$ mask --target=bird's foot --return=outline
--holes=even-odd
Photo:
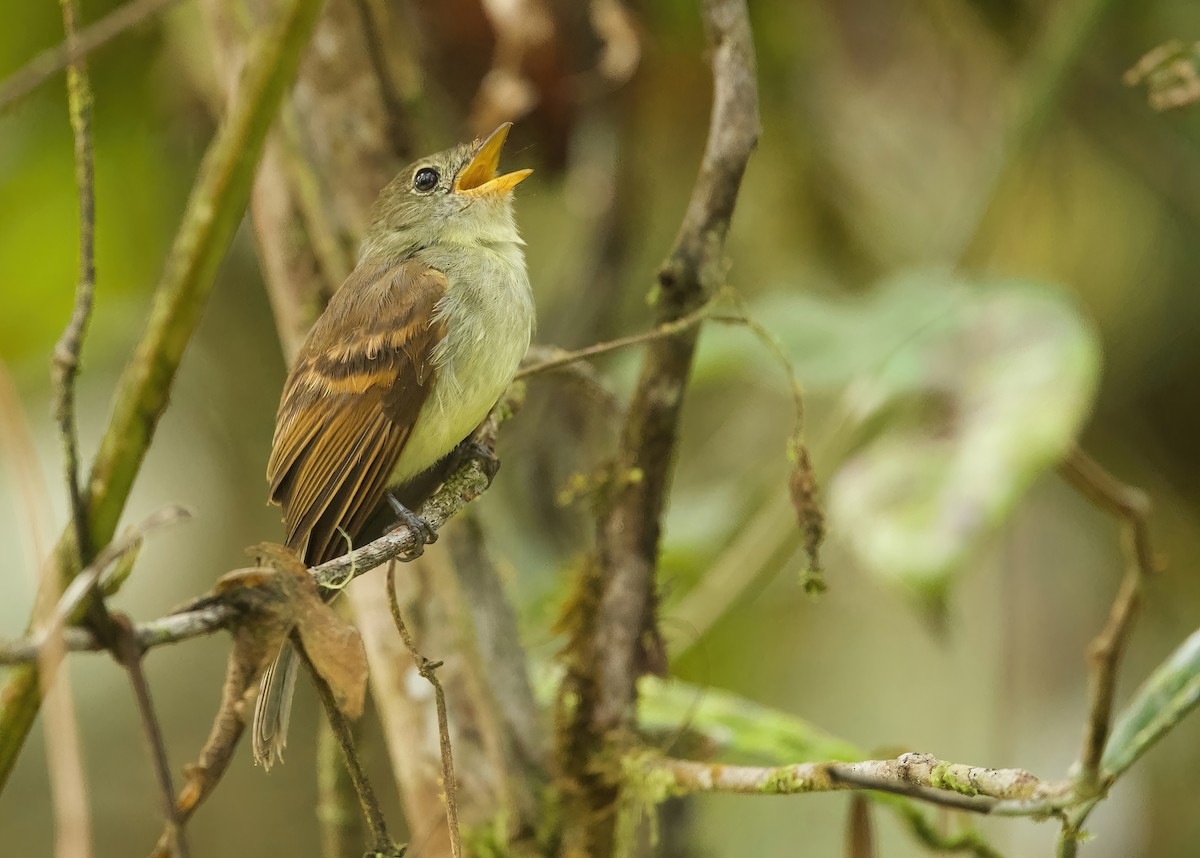
[[[388,503],[399,518],[392,529],[404,525],[408,527],[415,541],[414,547],[399,557],[401,561],[408,562],[420,557],[424,552],[424,545],[436,543],[438,536],[437,532],[428,521],[407,508],[393,494],[388,493],[386,497]]]
[[[458,455],[463,462],[473,459],[478,462],[488,480],[489,489],[500,466],[500,460],[492,450],[469,438],[460,443],[458,450]]]

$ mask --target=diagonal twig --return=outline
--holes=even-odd
[[[1078,789],[1082,795],[1094,795],[1103,790],[1100,762],[1110,728],[1117,673],[1141,600],[1141,592],[1146,579],[1156,571],[1156,561],[1148,527],[1150,501],[1145,493],[1120,481],[1079,448],[1075,448],[1060,467],[1060,472],[1075,488],[1095,505],[1118,518],[1124,526],[1130,556],[1122,582],[1105,626],[1089,647],[1090,676],[1089,681],[1089,709],[1078,773]]]
[[[436,670],[443,662],[432,662],[419,651],[403,619],[396,596],[394,570],[396,565],[392,562],[387,570],[387,594],[393,621],[407,649],[419,674],[431,684],[435,694],[435,703],[438,723],[444,795],[452,858],[461,858],[462,854],[458,817],[457,784],[454,772],[453,753],[449,733],[448,717],[444,690],[436,674]]]
[[[116,9],[100,20],[79,31],[74,39],[70,37],[63,43],[40,53],[0,83],[0,115],[27,96],[59,71],[71,64],[76,63],[117,36],[178,0],[133,0]]]
[[[113,654],[126,670],[133,688],[144,731],[151,751],[155,772],[163,802],[163,811],[173,855],[177,858],[188,858],[189,852],[182,819],[178,808],[160,724],[156,714],[142,665],[143,650],[139,643],[132,624],[126,616],[118,614],[111,617],[116,631]]]

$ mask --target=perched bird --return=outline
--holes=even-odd
[[[512,190],[533,171],[525,169],[497,176],[500,153],[512,123],[504,123],[482,143],[464,144],[419,160],[405,169],[379,194],[356,267],[311,330],[283,387],[267,474],[271,501],[282,507],[287,543],[311,566],[337,557],[359,542],[386,503],[415,531],[421,544],[437,535],[402,502],[416,506],[437,467],[473,432],[506,389],[528,347],[534,324],[534,306],[520,238],[513,217]],[[287,644],[263,678],[252,725],[255,760],[268,768],[284,749],[297,663],[292,644]]]

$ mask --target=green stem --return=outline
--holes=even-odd
[[[98,550],[110,542],[158,422],[169,401],[172,384],[184,350],[197,325],[219,265],[247,206],[255,170],[268,130],[295,72],[323,4],[322,0],[289,0],[252,50],[238,95],[207,151],[153,301],[147,328],[118,384],[112,417],[91,470],[88,527],[93,549]],[[38,671],[31,665],[11,669],[0,692],[0,790],[4,786],[39,708]],[[56,553],[58,587],[71,580],[78,571],[76,540],[69,531],[60,538]]]
[[[1094,33],[1114,4],[1112,0],[1074,0],[1055,7],[1030,52],[1013,93],[1011,115],[1007,125],[997,163],[975,196],[974,210],[960,220],[961,228],[958,239],[949,245],[949,255],[962,261],[977,260],[996,210],[1001,192],[1043,130],[1085,48],[1094,44]]]

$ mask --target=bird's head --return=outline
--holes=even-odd
[[[417,160],[401,171],[380,195],[375,205],[363,252],[364,256],[404,257],[422,248],[519,240],[513,223],[511,191],[533,171],[524,169],[497,176],[500,154],[512,124],[504,123],[484,140],[458,146]]]

